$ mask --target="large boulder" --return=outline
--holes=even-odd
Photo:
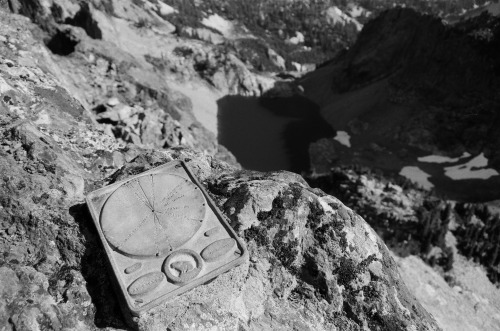
[[[183,159],[207,188],[232,225],[245,240],[251,255],[247,263],[153,310],[136,321],[140,329],[153,330],[168,327],[172,329],[208,329],[214,326],[227,329],[324,329],[437,330],[433,319],[408,292],[386,247],[365,221],[333,197],[311,188],[298,176],[289,172],[263,173],[242,171],[201,153],[183,149],[142,152],[119,170],[110,175],[103,169],[90,172],[78,163],[84,161],[84,150],[64,138],[59,141],[73,148],[67,151],[59,147],[50,135],[27,123],[10,130],[3,138],[9,147],[7,152],[0,150],[3,181],[0,187],[2,198],[2,263],[1,276],[9,281],[2,282],[0,319],[12,328],[35,330],[41,328],[125,327],[106,267],[107,261],[82,198],[84,194],[104,184],[123,179],[174,159]],[[103,159],[94,148],[95,162]],[[111,161],[109,167],[117,169]]]
[[[203,142],[188,149],[179,139],[178,146],[163,149],[158,145],[136,144],[107,133],[106,123],[97,123],[99,118],[74,97],[67,75],[58,75],[59,65],[25,27],[33,28],[26,18],[0,13],[0,136],[0,275],[0,324],[3,330],[65,330],[127,327],[114,292],[105,254],[84,201],[85,195],[98,188],[173,160],[185,161],[208,190],[233,227],[246,242],[250,253],[246,263],[136,319],[135,327],[146,330],[171,329],[220,329],[403,330],[436,330],[437,326],[432,318],[407,290],[384,244],[364,220],[335,198],[308,186],[300,176],[288,172],[264,173],[244,171],[215,157],[216,151],[204,149]],[[120,100],[106,100],[110,118],[127,124],[135,110],[120,107]],[[195,141],[207,137],[183,126],[164,125],[165,134],[178,137],[179,130],[188,130]],[[228,153],[221,154],[231,160]]]

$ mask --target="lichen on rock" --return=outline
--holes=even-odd
[[[231,225],[246,242],[250,253],[246,263],[148,312],[134,321],[135,327],[145,330],[172,329],[197,329],[260,330],[264,329],[337,330],[438,330],[436,323],[407,290],[385,245],[362,218],[333,197],[311,187],[298,175],[287,172],[261,173],[241,170],[238,165],[222,162],[215,139],[202,130],[194,130],[195,121],[179,120],[179,127],[166,125],[163,138],[178,133],[176,128],[187,130],[198,144],[191,146],[174,143],[168,146],[134,144],[122,137],[108,134],[89,106],[93,97],[106,96],[97,92],[101,87],[112,86],[119,90],[131,85],[131,80],[118,80],[124,84],[117,87],[108,76],[114,72],[112,61],[102,62],[109,70],[98,75],[97,59],[89,62],[90,70],[81,73],[87,80],[94,73],[104,84],[79,93],[67,76],[58,71],[69,64],[58,57],[58,65],[29,31],[19,32],[24,25],[36,30],[26,19],[0,12],[0,25],[13,34],[0,43],[0,224],[0,322],[8,330],[124,329],[127,325],[114,292],[106,258],[83,197],[98,188],[174,160],[186,162],[208,191]],[[125,127],[133,112],[126,110],[116,114]],[[156,116],[153,110],[168,109],[151,96],[150,101],[160,108],[148,107],[148,115]],[[180,100],[165,90],[168,101]],[[106,107],[113,108],[119,104],[112,100]],[[230,153],[222,153],[223,157],[230,158]]]

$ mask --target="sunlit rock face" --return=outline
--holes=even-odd
[[[71,61],[54,56],[26,30],[38,31],[27,19],[0,12],[2,39],[0,46],[0,133],[2,137],[0,152],[0,217],[0,324],[10,330],[125,328],[126,324],[113,288],[106,258],[84,202],[85,195],[98,188],[174,160],[185,161],[207,189],[232,226],[246,243],[250,258],[241,266],[132,321],[134,327],[145,330],[170,329],[264,329],[357,330],[361,328],[398,330],[436,330],[436,323],[407,290],[385,246],[364,220],[333,197],[309,187],[300,176],[286,172],[264,173],[244,171],[215,157],[219,155],[230,160],[230,154],[204,147],[211,142],[206,134],[192,129],[196,122],[182,112],[182,102],[170,109],[169,116],[179,112],[178,124],[170,126],[166,118],[161,135],[192,138],[193,146],[171,138],[167,146],[149,145],[144,134],[137,143],[114,133],[118,126],[108,122],[122,123],[122,127],[134,127],[134,115],[160,102],[151,95],[147,102],[126,106],[124,95],[118,94],[118,101],[97,92],[100,88],[60,73],[60,67],[69,68]],[[93,59],[81,73],[105,82],[116,73],[114,64],[102,73]],[[103,111],[92,111],[93,96],[102,98]],[[76,86],[86,87],[73,95]]]

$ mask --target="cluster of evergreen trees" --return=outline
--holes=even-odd
[[[326,192],[335,196],[362,216],[377,232],[393,250],[403,256],[409,254],[420,256],[431,265],[437,266],[445,272],[453,267],[454,250],[446,240],[447,233],[451,232],[456,239],[456,248],[460,254],[482,265],[485,269],[491,281],[500,286],[500,215],[485,204],[471,203],[453,203],[436,197],[432,194],[422,192],[421,201],[413,201],[414,216],[401,215],[393,211],[399,207],[396,199],[384,198],[384,207],[376,205],[372,199],[366,197],[359,176],[364,175],[370,178],[376,178],[381,182],[389,182],[380,175],[373,173],[369,168],[353,167],[334,167],[329,175],[307,179],[312,186],[321,188]],[[414,184],[404,179],[395,180],[400,186],[417,190]],[[385,191],[390,192],[389,185]]]
[[[379,0],[251,0],[161,0],[179,10],[177,14],[172,16],[171,20],[179,27],[201,27],[201,21],[204,16],[216,13],[230,20],[236,20],[242,23],[253,33],[287,60],[289,65],[292,61],[300,63],[314,63],[318,64],[332,58],[341,51],[354,43],[358,32],[354,24],[329,24],[324,11],[333,6],[346,11],[351,5],[358,5],[371,12],[370,18],[376,17],[381,11],[397,6],[410,7],[422,12],[443,16],[454,15],[461,13],[463,9],[472,9],[476,5],[483,5],[487,0],[397,0],[391,1]],[[295,36],[296,32],[301,32],[305,38],[304,45],[292,45],[285,43],[288,38]],[[364,24],[369,18],[360,16],[359,20]],[[305,45],[311,49],[304,49]]]
[[[393,6],[403,6],[412,8],[420,12],[443,16],[462,14],[463,10],[468,10],[472,9],[476,6],[484,5],[489,0],[395,0],[391,1],[379,0],[358,0],[357,3],[364,8],[375,13],[385,10]]]
[[[357,34],[357,30],[354,25],[332,25],[328,23],[324,14],[325,10],[332,6],[340,6],[347,1],[335,0],[287,1],[283,0],[206,0],[198,2],[194,0],[164,0],[179,11],[172,19],[174,24],[182,26],[200,27],[203,16],[216,13],[230,20],[236,20],[242,23],[254,34],[264,41],[287,60],[302,63],[319,63],[330,59],[340,51],[354,42]],[[301,45],[291,45],[286,43],[287,39],[295,36],[297,31],[305,36],[305,43]],[[312,49],[304,50],[303,45]]]

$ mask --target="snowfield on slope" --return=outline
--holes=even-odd
[[[217,14],[214,14],[204,19],[200,22],[206,26],[214,29],[222,33],[226,38],[230,37],[234,29],[234,27],[232,23]]]
[[[161,15],[166,16],[179,12],[177,10],[161,1],[158,1],[157,6],[159,11]]]
[[[464,164],[453,166],[448,167],[444,168],[445,172],[445,175],[449,177],[454,180],[473,179],[488,179],[494,176],[498,176],[499,174],[496,170],[491,168],[487,168],[488,164],[488,159],[484,155],[484,153],[482,153],[477,156]]]
[[[423,157],[419,157],[417,160],[420,162],[431,163],[453,163],[457,162],[461,159],[470,157],[471,155],[470,153],[464,152],[461,157],[454,158],[446,157],[448,156],[431,155]]]
[[[426,190],[430,190],[435,186],[428,180],[431,176],[419,168],[415,166],[407,166],[402,168],[399,174],[407,178],[414,183],[415,183],[420,186],[424,189]]]
[[[233,39],[231,40],[242,38],[256,38],[246,28],[240,24],[230,21],[217,14],[213,14],[205,18],[200,22],[205,26],[214,29],[218,31],[227,39]]]
[[[339,8],[335,6],[332,6],[326,10],[325,14],[328,22],[332,25],[340,24],[340,25],[344,26],[351,23],[355,25],[357,31],[361,31],[363,25],[358,22],[355,18],[353,18],[346,14]]]
[[[349,134],[347,132],[343,131],[337,131],[336,136],[332,139],[336,140],[341,144],[345,146],[350,148],[351,147],[350,138],[351,138]]]
[[[353,3],[350,3],[348,6],[347,13],[353,18],[357,18],[363,16],[370,17],[372,13],[364,8],[360,6]]]

